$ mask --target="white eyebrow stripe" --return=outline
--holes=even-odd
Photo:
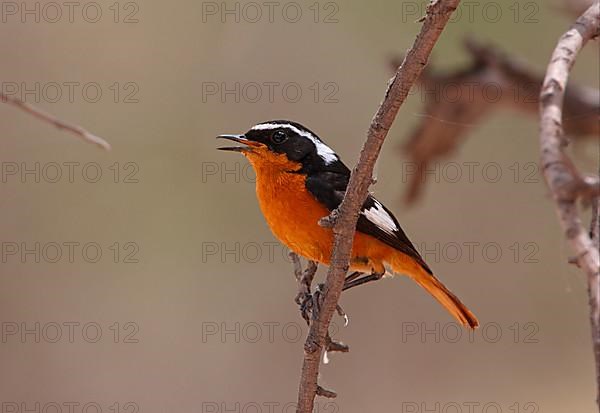
[[[314,143],[316,147],[317,153],[324,161],[327,166],[338,159],[338,157],[332,149],[325,144],[318,138],[312,134],[306,131],[303,131],[294,126],[289,124],[269,123],[262,123],[264,124],[259,124],[252,127],[251,130],[269,130],[273,129],[286,128],[310,140]]]
[[[389,234],[393,235],[398,229],[395,223],[393,218],[385,210],[380,202],[374,199],[375,205],[368,209],[361,211],[361,212],[367,219],[373,223],[379,228]]]

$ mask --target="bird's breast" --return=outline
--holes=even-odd
[[[261,209],[271,230],[276,237],[291,250],[307,258],[320,262],[327,262],[329,258],[333,238],[331,230],[321,227],[318,223],[319,219],[329,214],[329,210],[318,202],[314,196],[305,188],[305,175],[295,173],[285,172],[265,175],[257,173],[256,190]]]
[[[256,192],[262,212],[273,234],[289,249],[306,258],[324,264],[329,264],[332,250],[333,238],[333,233],[331,229],[322,227],[317,223],[321,218],[326,216],[331,212],[311,194],[305,186],[306,176],[298,173],[257,169]],[[357,231],[354,237],[352,253],[351,269],[368,273],[374,270],[380,271],[382,266],[381,262],[387,261],[394,250],[370,236]]]

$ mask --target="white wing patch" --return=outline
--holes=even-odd
[[[387,213],[380,202],[374,199],[375,205],[368,209],[363,210],[361,212],[367,219],[373,223],[379,228],[392,236],[398,229],[393,218]]]
[[[312,141],[315,145],[318,154],[324,161],[327,166],[338,159],[338,157],[332,149],[325,144],[317,137],[307,131],[301,130],[294,126],[289,124],[269,123],[264,123],[262,124],[258,124],[251,128],[251,130],[267,130],[283,128],[284,129],[288,129]]]

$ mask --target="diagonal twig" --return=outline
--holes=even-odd
[[[4,102],[10,104],[43,121],[51,124],[60,129],[65,130],[92,144],[96,145],[105,150],[110,150],[111,146],[108,142],[79,126],[68,123],[61,120],[48,113],[37,108],[17,98],[10,96],[8,96],[0,92],[0,102]]]

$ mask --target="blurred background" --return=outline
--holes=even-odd
[[[353,166],[390,75],[389,60],[407,51],[414,39],[427,2],[176,2],[144,1],[125,2],[2,2],[0,37],[2,90],[104,137],[114,148],[108,153],[39,121],[10,105],[0,105],[1,140],[0,229],[0,405],[4,412],[43,411],[180,412],[293,412],[307,330],[293,301],[297,290],[287,252],[272,236],[261,215],[254,193],[254,175],[241,155],[216,151],[215,135],[244,132],[257,122],[273,119],[293,119],[311,128]],[[410,130],[423,120],[423,94],[415,92],[401,109],[378,162],[375,194],[390,208],[436,273],[478,316],[483,327],[472,335],[461,329],[433,299],[406,278],[387,279],[345,293],[340,301],[350,318],[349,327],[336,317],[331,334],[351,346],[349,354],[337,355],[321,370],[320,385],[337,390],[338,399],[317,401],[318,412],[595,412],[595,385],[586,282],[580,270],[566,262],[571,252],[566,246],[538,167],[538,127],[535,117],[500,109],[480,124],[469,125],[468,138],[452,156],[430,166],[429,182],[420,201],[409,208],[401,201],[412,169],[401,149]],[[480,1],[464,3],[434,49],[432,64],[437,70],[457,71],[471,62],[461,43],[466,35],[493,44],[542,73],[557,40],[578,15],[564,10],[563,1]],[[598,44],[591,44],[580,55],[572,77],[578,84],[598,88]],[[573,154],[583,171],[598,171],[597,137],[574,139]]]

